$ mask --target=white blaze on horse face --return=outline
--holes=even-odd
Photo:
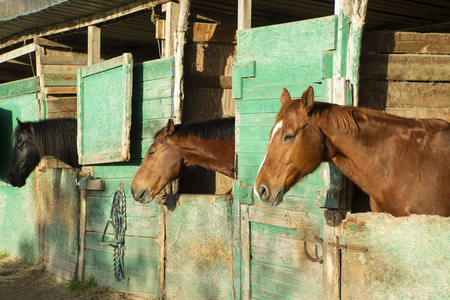
[[[273,138],[278,130],[282,127],[282,121],[277,122],[273,128],[268,146],[267,145],[267,150],[262,162],[259,168],[257,176],[258,177],[262,167],[265,162],[265,160],[267,156],[271,142],[272,142]],[[256,188],[256,186],[255,184],[254,191],[254,192],[258,197],[259,199],[259,195]]]

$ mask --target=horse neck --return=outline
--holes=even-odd
[[[203,140],[197,137],[190,136],[186,138],[182,137],[178,137],[174,139],[175,143],[179,146],[182,151],[185,165],[197,165],[226,175],[230,177],[234,177],[233,167],[234,169],[234,148],[235,146],[234,139],[220,140]]]
[[[389,139],[390,136],[399,135],[394,126],[386,126],[390,122],[389,117],[384,120],[373,120],[369,114],[355,110],[350,114],[352,119],[339,123],[333,121],[336,115],[331,116],[333,109],[343,109],[337,106],[313,116],[313,121],[317,126],[323,136],[325,148],[324,160],[333,162],[342,172],[365,191],[371,194],[372,187],[376,186],[373,181],[373,178],[369,178],[366,171],[370,169],[375,172],[385,172],[380,169],[383,165],[380,161],[384,159],[383,156],[388,152],[387,148],[389,143],[378,143],[380,140],[380,131],[383,135],[382,139]],[[359,118],[357,124],[355,118]],[[373,191],[372,195],[378,192]],[[383,116],[379,115],[377,119]]]
[[[76,138],[72,136],[71,130],[57,130],[45,128],[41,125],[36,123],[33,125],[34,129],[34,138],[36,147],[41,158],[48,155],[56,158],[73,167],[78,167],[76,145]]]

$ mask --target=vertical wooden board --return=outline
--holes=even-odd
[[[343,250],[342,259],[342,299],[446,299],[450,293],[450,261],[448,255],[450,251],[450,219],[437,216],[418,215],[396,218],[388,214],[365,213],[348,215],[343,224],[342,242],[356,246],[365,246],[369,249],[367,253],[361,253]]]
[[[37,203],[36,178],[35,171],[28,178],[24,187],[20,188],[14,188],[5,181],[0,182],[0,234],[2,241],[0,245],[0,252],[6,252],[12,255],[29,262],[37,260],[39,256],[39,212]],[[30,91],[29,84],[30,80],[24,80],[21,85],[19,81],[14,83],[15,88],[11,88],[11,84],[0,85],[0,95],[8,95],[0,100],[0,110],[1,116],[0,123],[2,127],[0,131],[1,144],[0,148],[1,154],[0,163],[2,172],[1,177],[5,180],[5,176],[9,166],[12,154],[11,135],[17,124],[16,119],[17,117],[24,121],[37,121],[39,117],[39,103],[37,94],[35,93],[38,85],[31,89],[32,92],[28,94],[20,94],[19,91]]]
[[[77,187],[75,185],[75,177],[72,169],[50,168],[45,172],[41,172],[39,184],[44,214],[43,219],[43,223],[45,227],[44,244],[45,254],[59,259],[73,263],[77,263],[79,231],[78,225],[79,221],[79,203]]]
[[[129,160],[129,153],[131,118],[131,100],[133,67],[131,54],[126,53],[122,57],[113,59],[79,70],[77,75],[78,83],[78,101],[77,105],[78,129],[78,141],[79,163],[84,164],[94,164]]]
[[[231,205],[226,199],[219,196],[183,195],[178,200],[176,207],[168,208],[166,219],[167,224],[166,241],[167,248],[166,267],[166,298],[171,299],[231,299],[233,292],[233,265],[231,227]]]

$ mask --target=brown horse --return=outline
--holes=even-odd
[[[234,127],[235,119],[233,118],[222,119],[184,125],[174,125],[173,121],[169,120],[166,126],[155,134],[154,140],[147,153],[133,180],[131,189],[134,199],[142,203],[149,203],[171,181],[180,177],[184,166],[197,165],[226,175],[234,179],[235,141]]]
[[[386,212],[396,216],[406,216],[412,214],[432,214],[450,217],[450,123],[437,119],[408,119],[373,110],[355,107],[347,107],[324,103],[314,103],[314,90],[310,86],[303,94],[301,99],[292,100],[287,90],[283,89],[281,100],[282,105],[271,133],[267,152],[256,179],[255,192],[262,202],[268,205],[278,205],[287,191],[306,175],[315,170],[321,162],[332,162],[349,178],[370,195],[371,210],[375,212]]]

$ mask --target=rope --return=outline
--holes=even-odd
[[[100,244],[113,246],[113,266],[114,276],[116,281],[120,281],[125,278],[124,273],[124,268],[123,261],[125,246],[125,232],[127,229],[126,204],[126,197],[124,191],[124,187],[123,182],[120,182],[119,187],[115,192],[110,195],[108,201],[113,195],[113,199],[111,205],[111,211],[110,216],[105,227],[102,238]],[[105,235],[110,223],[112,225],[113,229],[114,238],[105,242]]]

